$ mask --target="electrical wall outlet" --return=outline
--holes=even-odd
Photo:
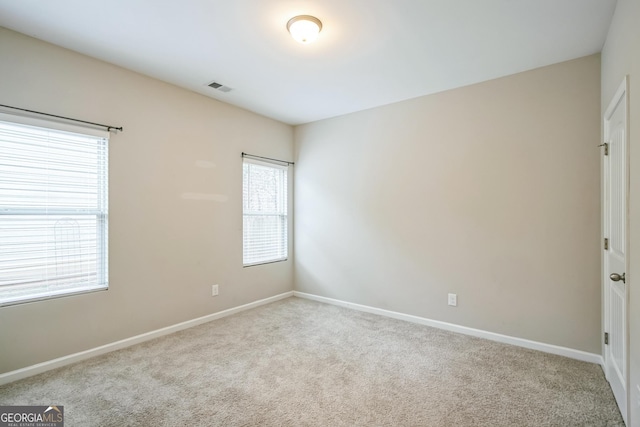
[[[457,306],[457,294],[449,293],[448,296],[448,305],[451,306]]]
[[[212,296],[217,296],[219,293],[219,285],[217,284],[213,285],[212,286]]]

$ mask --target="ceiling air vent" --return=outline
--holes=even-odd
[[[220,91],[226,93],[231,91],[233,89],[229,87],[216,82],[213,82],[208,85],[208,86],[212,88]]]

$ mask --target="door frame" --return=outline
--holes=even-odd
[[[629,218],[630,179],[629,132],[630,128],[629,117],[629,77],[625,76],[608,105],[603,115],[603,143],[609,143],[609,119],[623,96],[625,103],[625,151],[626,155],[625,163],[625,273],[629,271],[629,250],[630,246],[629,237]],[[629,387],[630,381],[629,371],[630,367],[629,337],[629,289],[630,283],[629,276],[626,276],[627,282],[625,288],[625,334],[624,338],[625,360],[625,374],[623,379],[625,384],[626,411],[622,415],[626,424],[630,411],[630,391]],[[610,279],[607,253],[604,249],[601,253],[602,279],[602,290],[603,298],[602,303],[603,325],[603,332],[609,332],[609,294],[607,286]],[[609,162],[606,156],[602,156],[602,190],[601,205],[603,224],[601,228],[601,245],[609,233],[608,213],[606,204],[608,189],[608,182]],[[603,344],[603,370],[607,379],[607,347]]]

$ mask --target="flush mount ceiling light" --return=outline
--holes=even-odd
[[[288,21],[287,28],[293,38],[300,43],[307,44],[313,42],[317,37],[322,28],[322,24],[320,20],[312,16],[306,15],[300,15],[294,17]]]

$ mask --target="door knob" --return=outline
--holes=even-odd
[[[621,275],[617,273],[614,273],[610,274],[610,279],[613,281],[617,282],[621,280],[623,283],[627,283],[625,281],[625,273],[621,273],[623,274]]]

